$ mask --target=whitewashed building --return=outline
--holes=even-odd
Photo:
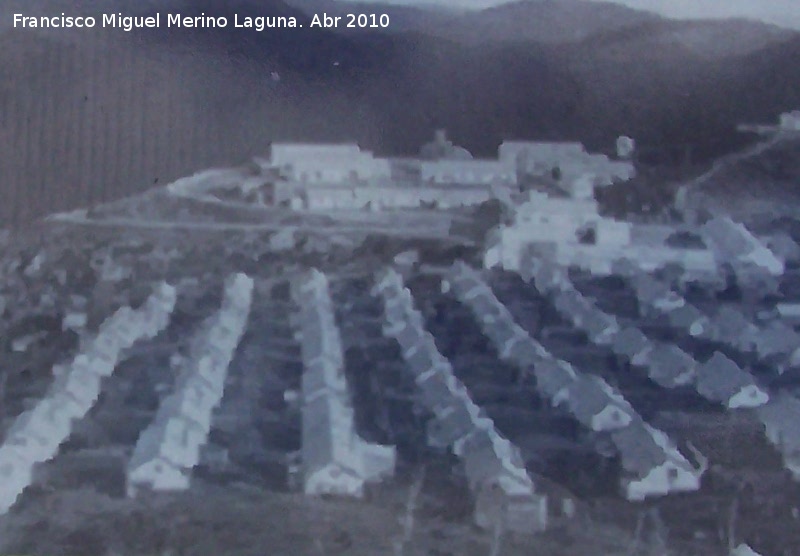
[[[612,260],[622,256],[631,241],[630,224],[603,217],[599,214],[596,201],[592,199],[555,198],[539,192],[529,192],[529,200],[517,207],[513,223],[509,225],[501,225],[490,234],[483,264],[489,268],[499,265],[507,270],[520,271],[526,253],[532,244],[549,244],[553,246],[556,263],[566,266],[577,264],[596,273],[610,274]]]
[[[6,442],[0,448],[0,486],[0,514],[5,514],[14,504],[19,496],[33,481],[33,462],[25,450]]]
[[[536,256],[550,256],[558,265],[580,267],[596,275],[609,275],[616,272],[615,263],[625,259],[641,271],[650,272],[670,264],[678,264],[683,270],[685,280],[696,280],[716,284],[720,281],[719,265],[713,251],[706,249],[673,247],[664,242],[669,234],[647,234],[647,227],[634,227],[631,223],[608,218],[599,214],[597,202],[593,199],[583,199],[552,197],[540,192],[529,191],[527,201],[517,206],[511,223],[498,226],[488,234],[483,264],[487,268],[499,267],[516,272],[522,272],[533,251]]]
[[[270,148],[269,161],[257,160],[260,165],[278,169],[284,178],[296,182],[317,185],[368,182],[381,179],[388,179],[391,175],[389,160],[375,158],[371,152],[361,150],[357,144],[313,144],[291,143],[273,143]]]
[[[629,501],[642,501],[651,496],[661,496],[676,492],[693,492],[699,490],[701,479],[706,470],[703,466],[695,468],[678,450],[672,441],[662,432],[643,422],[636,426],[631,426],[611,433],[614,443],[623,455],[622,463],[625,474],[623,478],[623,493]]]

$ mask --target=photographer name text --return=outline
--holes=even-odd
[[[231,28],[261,32],[277,28],[301,28],[305,26],[296,17],[278,16],[242,16],[235,14],[232,18],[224,16],[209,16],[202,13],[198,16],[184,16],[178,13],[156,14],[149,16],[132,16],[121,14],[103,14],[96,16],[68,16],[63,13],[57,16],[27,16],[23,14],[13,14],[13,27],[32,29],[76,29],[109,28],[130,32],[137,29],[179,28],[200,29]],[[310,28],[332,28],[377,29],[389,27],[390,21],[388,14],[346,14],[339,16],[323,14],[310,14],[310,22],[306,22]]]

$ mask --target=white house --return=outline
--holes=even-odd
[[[764,405],[769,401],[769,394],[758,386],[752,376],[723,354],[716,352],[706,363],[699,366],[697,373],[697,391],[707,399],[721,403],[730,409],[746,408],[750,409]]]
[[[604,217],[599,214],[595,199],[555,198],[539,192],[529,191],[527,201],[518,206],[510,224],[499,226],[488,234],[483,266],[488,268],[500,266],[508,270],[525,273],[532,251],[539,257],[549,257],[559,265],[567,266],[576,265],[597,275],[613,274],[616,261],[628,260],[632,266],[642,271],[651,272],[670,263],[679,264],[684,270],[684,280],[699,280],[716,284],[721,280],[717,258],[712,250],[672,247],[665,242],[669,235],[656,228],[657,234],[648,233],[649,227],[634,227],[631,223]]]
[[[140,313],[144,329],[143,331],[144,337],[151,338],[158,334],[168,324],[170,315],[174,308],[177,298],[177,292],[176,288],[166,283],[162,282],[156,286],[153,293],[144,304]]]
[[[630,426],[633,418],[630,410],[626,403],[621,404],[600,387],[600,379],[594,376],[583,375],[565,387],[551,399],[553,406],[565,405],[569,408],[569,412],[583,425],[596,432],[606,432]]]
[[[221,392],[211,390],[206,381],[196,374],[180,376],[175,392],[169,396],[162,402],[165,406],[169,406],[169,414],[183,416],[196,425],[207,434],[211,429],[212,411],[219,404]]]
[[[165,460],[158,458],[149,458],[140,465],[132,466],[129,471],[127,493],[131,497],[136,496],[144,487],[156,491],[176,491],[189,489],[190,483],[190,477],[186,471],[171,464]]]
[[[390,165],[387,159],[376,159],[371,152],[363,151],[355,144],[312,144],[290,143],[275,143],[270,146],[269,166],[278,169],[287,180],[315,185],[365,182],[390,178]],[[263,166],[265,161],[256,161]]]
[[[623,492],[628,501],[642,501],[651,496],[661,496],[677,492],[693,492],[699,490],[701,478],[705,471],[703,467],[695,468],[675,447],[664,433],[642,422],[641,426],[629,427],[612,433],[613,442],[621,452],[623,467],[627,473],[623,480]]]

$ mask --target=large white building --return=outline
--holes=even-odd
[[[368,182],[391,177],[389,160],[375,158],[371,152],[363,151],[355,144],[313,144],[291,143],[275,143],[271,145],[269,161],[257,160],[260,165],[278,169],[284,178],[295,182],[318,185]]]
[[[518,206],[512,223],[501,226],[490,232],[484,257],[484,266],[491,268],[498,265],[508,270],[517,271],[523,270],[527,260],[534,251],[540,254],[547,252],[559,265],[581,267],[597,275],[612,274],[615,260],[628,259],[642,270],[651,271],[671,263],[677,263],[685,270],[687,279],[715,280],[718,273],[718,262],[712,250],[674,247],[658,234],[649,235],[641,225],[635,232],[633,224],[601,216],[595,199],[581,199],[552,197],[539,192],[530,191],[528,201]]]
[[[499,265],[509,270],[518,271],[522,269],[523,261],[532,245],[548,245],[554,252],[557,261],[562,265],[579,264],[597,273],[609,273],[611,261],[622,253],[631,242],[630,224],[601,217],[598,212],[596,201],[589,199],[554,198],[538,192],[530,192],[528,201],[518,206],[513,224],[495,229],[490,235],[484,262],[487,269]]]

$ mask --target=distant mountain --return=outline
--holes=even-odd
[[[798,37],[800,33],[761,22],[742,19],[716,20],[676,20],[659,18],[607,31],[599,32],[577,43],[573,46],[583,52],[601,53],[609,57],[623,58],[635,53],[649,53],[656,56],[679,51],[710,59],[743,55]]]
[[[472,11],[451,17],[449,22],[420,22],[420,30],[462,42],[473,43],[530,41],[551,44],[562,44],[580,41],[597,34],[629,27],[646,22],[657,21],[662,18],[652,13],[628,8],[615,3],[580,0],[520,0],[477,11]]]
[[[800,35],[794,31],[757,21],[742,19],[718,20],[677,20],[664,18],[653,13],[629,8],[615,3],[580,0],[518,0],[482,10],[446,10],[433,7],[401,6],[376,2],[350,2],[339,0],[288,0],[289,4],[308,13],[327,13],[331,15],[385,13],[390,15],[391,24],[385,31],[397,33],[413,31],[466,44],[508,43],[521,42],[555,46],[578,51],[581,55],[590,50],[592,55],[621,58],[631,55],[672,55],[676,52],[710,59],[747,54]]]

